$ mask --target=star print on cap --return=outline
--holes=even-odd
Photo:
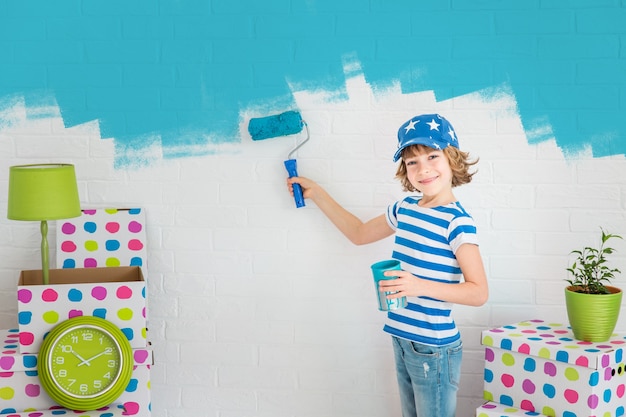
[[[438,114],[426,114],[413,117],[402,125],[398,131],[398,148],[394,155],[394,162],[398,161],[401,157],[402,152],[406,147],[419,144],[424,145],[437,150],[442,150],[450,145],[459,148],[459,146],[454,129],[448,120]]]

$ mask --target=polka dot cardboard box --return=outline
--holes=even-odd
[[[515,407],[506,406],[499,404],[491,402],[486,402],[486,403],[477,408],[475,416],[478,417],[526,417],[530,416],[541,417],[545,415],[534,412],[525,410]]]
[[[485,347],[484,396],[486,400],[551,416],[578,417],[586,416],[619,417],[625,415],[626,397],[626,377],[625,360],[626,334],[615,334],[607,343],[593,343],[576,340],[567,325],[536,320],[531,320],[482,332],[482,343]]]
[[[19,278],[17,295],[18,303],[19,344],[21,353],[37,353],[45,334],[58,324],[71,317],[84,315],[101,317],[117,325],[125,334],[133,348],[143,348],[147,347],[146,320],[146,286],[141,268],[134,266],[125,267],[60,269],[51,269],[49,285],[42,285],[42,270],[22,271]]]
[[[65,269],[70,268],[83,268],[129,266],[140,266],[147,276],[146,258],[145,212],[139,208],[131,209],[84,209],[79,217],[57,221],[57,267]]]
[[[56,407],[46,410],[31,410],[23,412],[11,412],[7,414],[2,414],[3,417],[64,417],[62,416],[71,417],[111,417],[124,416],[124,409],[119,406],[112,405],[95,411],[82,412],[78,412],[60,407]]]
[[[60,408],[46,393],[40,383],[37,368],[38,354],[20,354],[17,350],[18,346],[19,332],[16,328],[11,330],[0,330],[0,338],[2,338],[2,350],[0,354],[0,415],[10,417],[24,416],[35,417],[71,415],[77,417],[87,416],[108,417],[119,415],[132,416],[150,417],[150,367],[152,363],[152,352],[147,349],[134,349],[133,353],[135,364],[130,382],[126,389],[115,402],[116,405],[112,405],[102,410],[78,413]]]

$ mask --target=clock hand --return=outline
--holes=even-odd
[[[83,359],[83,361],[76,366],[81,366],[87,364],[85,365],[90,366],[90,362],[94,359],[105,354],[107,352],[106,350],[102,352],[87,359]]]
[[[70,352],[80,360],[83,361],[80,363],[86,362],[84,358],[76,352],[72,349],[74,348],[70,348]]]

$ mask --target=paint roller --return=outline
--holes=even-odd
[[[297,161],[291,157],[310,138],[308,126],[298,111],[288,111],[281,114],[257,118],[253,118],[249,121],[248,130],[253,140],[261,140],[300,133],[304,128],[306,131],[306,138],[290,151],[284,164],[290,178],[298,176],[297,169]],[[295,203],[297,208],[305,206],[302,190],[300,184],[293,184],[293,190]]]

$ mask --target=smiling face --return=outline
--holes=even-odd
[[[476,171],[471,172],[470,168],[478,163],[478,159],[470,160],[469,153],[461,151],[455,147],[447,146],[442,152],[447,159],[452,173],[452,188],[471,182]],[[403,191],[420,191],[408,180],[407,167],[404,161],[409,158],[423,153],[427,154],[434,150],[424,145],[412,145],[402,150],[402,160],[398,165],[396,173],[396,177],[401,183]]]
[[[413,147],[413,152],[403,155],[403,162],[406,168],[406,175],[407,179],[414,188],[423,194],[423,203],[430,205],[445,205],[456,200],[452,192],[452,187],[453,173],[447,156],[443,151],[430,148],[423,146]]]

